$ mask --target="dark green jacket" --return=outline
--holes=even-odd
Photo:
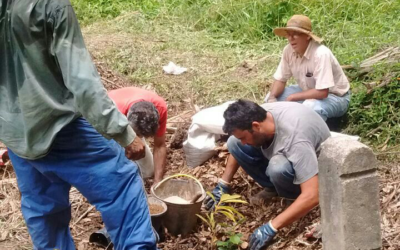
[[[130,144],[136,135],[124,115],[120,113],[108,96],[84,43],[77,19],[68,0],[0,0],[0,140],[15,153],[21,157],[29,159],[37,159],[47,154],[56,135],[62,128],[75,119],[82,116],[100,133],[107,138],[116,140],[120,145],[124,147]]]

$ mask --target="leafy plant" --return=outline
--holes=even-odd
[[[380,79],[376,82],[388,81],[387,86],[377,87],[368,91],[364,89],[353,94],[348,114],[349,120],[349,126],[346,132],[359,135],[369,140],[374,145],[380,148],[386,147],[388,145],[395,145],[400,143],[400,79],[399,81],[400,72],[395,73],[396,67],[392,68],[388,78],[384,73],[381,77],[379,74],[380,69],[376,69],[370,77],[375,80]],[[398,71],[400,68],[400,63],[397,67]]]
[[[226,204],[233,203],[238,203],[247,204],[247,201],[241,200],[241,196],[236,194],[232,195],[228,194],[223,194],[219,202],[217,203],[214,196],[210,191],[206,193],[213,199],[216,204],[214,208],[209,211],[204,217],[198,214],[196,215],[210,228],[212,239],[212,247],[218,241],[217,236],[220,231],[228,232],[230,240],[232,236],[232,243],[237,242],[237,238],[231,233],[236,227],[238,225],[244,222],[245,217],[233,207]],[[230,224],[221,222],[215,218],[221,215],[232,223]]]
[[[218,246],[218,250],[234,250],[238,249],[241,243],[242,243],[241,236],[242,238],[242,234],[238,233],[231,232],[227,233],[229,234],[228,239],[225,241],[217,241],[216,245]]]

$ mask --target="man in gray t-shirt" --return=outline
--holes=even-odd
[[[318,204],[318,171],[317,152],[320,146],[330,135],[327,125],[313,110],[301,104],[289,102],[268,103],[260,106],[253,102],[244,100],[239,100],[228,107],[224,114],[225,122],[223,129],[227,133],[232,135],[228,141],[228,148],[231,155],[228,159],[227,165],[224,173],[213,192],[214,196],[218,202],[222,194],[230,192],[230,183],[234,175],[240,166],[257,182],[264,188],[260,193],[251,198],[251,202],[257,205],[277,195],[294,201],[285,211],[272,220],[256,229],[250,238],[250,249],[257,250],[269,245],[279,229],[290,224],[305,215]],[[211,208],[215,202],[209,198],[205,200],[205,208]]]

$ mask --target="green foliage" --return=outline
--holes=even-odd
[[[241,238],[242,236],[243,235],[239,233],[229,232],[228,235],[228,239],[225,241],[217,241],[216,246],[217,244],[218,250],[237,250],[242,242]]]
[[[124,10],[129,9],[135,8],[133,1],[123,0],[119,0],[115,1],[111,0],[73,0],[72,3],[75,8],[76,13],[78,18],[80,22],[86,24],[98,20],[102,18],[114,18],[121,14]]]
[[[195,103],[202,105],[212,105],[236,98],[246,98],[258,101],[266,94],[266,83],[276,67],[283,47],[286,41],[273,35],[272,29],[284,25],[293,14],[306,14],[312,19],[314,33],[324,38],[325,43],[333,52],[341,64],[359,65],[361,61],[373,55],[387,46],[400,44],[400,0],[394,0],[333,0],[329,1],[319,0],[135,0],[71,0],[81,24],[88,25],[101,20],[103,25],[114,25],[114,32],[128,32],[136,34],[145,30],[146,35],[164,42],[150,43],[152,53],[144,54],[143,50],[135,48],[136,42],[129,47],[121,48],[117,46],[107,52],[106,59],[113,68],[139,84],[153,84],[159,93],[174,101],[185,99],[188,92],[199,93]],[[360,78],[352,82],[353,94],[349,114],[349,125],[347,132],[360,135],[376,146],[399,143],[398,86],[398,81],[394,80],[384,88],[380,88],[368,94],[366,90],[359,87]],[[153,62],[148,58],[159,57],[167,51],[181,55],[189,51],[201,55],[206,50],[218,50],[213,56],[218,59],[211,67],[200,60],[192,63],[193,68],[218,68],[210,73],[198,70],[193,78],[185,82],[178,82],[175,87],[173,82],[156,82],[157,72]],[[256,65],[257,77],[241,78],[240,71],[236,72],[237,65],[246,60],[256,60],[264,56],[270,56],[267,61]],[[366,77],[366,81],[380,81],[388,72],[399,71],[399,64],[392,68],[379,67]],[[187,65],[191,63],[182,58],[181,62]]]
[[[370,92],[364,89],[357,92],[352,96],[351,104],[348,111],[349,123],[350,124],[346,131],[352,134],[356,134],[368,139],[374,145],[378,147],[386,147],[386,145],[395,145],[400,143],[400,83],[399,79],[400,75],[400,63],[389,70],[392,72],[388,80],[385,73],[389,69],[385,68],[378,68],[366,77],[370,79],[378,80],[377,83],[384,81],[390,82],[386,86],[380,87],[376,87]],[[397,66],[397,75],[395,71]]]
[[[237,242],[237,236],[239,236],[239,243],[241,235],[233,233],[237,226],[245,221],[245,217],[233,207],[226,204],[234,203],[238,203],[247,204],[247,202],[240,199],[242,196],[234,194],[233,195],[227,194],[223,194],[219,202],[204,216],[196,214],[209,228],[211,232],[212,238],[212,244],[217,244],[217,246],[222,247],[218,245],[217,240],[218,233],[221,231],[229,235],[229,242],[232,238],[232,242],[226,244],[226,247],[231,245]],[[222,221],[217,220],[217,216],[221,216],[231,222],[229,223]],[[215,201],[213,194],[207,191],[207,195],[208,195]],[[220,248],[228,250],[233,248]]]
[[[137,1],[123,0],[71,0],[79,19],[84,25],[100,19],[111,19],[121,14],[139,11],[150,20],[171,20],[184,23],[189,28],[197,30],[207,30],[216,37],[230,38],[239,43],[256,43],[276,38],[272,32],[273,28],[284,25],[291,16],[296,13],[305,14],[309,16],[313,22],[315,33],[320,35],[324,38],[327,45],[335,50],[335,54],[343,64],[357,63],[366,56],[372,55],[382,44],[399,42],[400,23],[398,19],[400,12],[400,1],[396,0],[381,1],[377,0],[366,0],[362,1],[354,0],[345,1],[341,0],[324,1],[320,0],[141,0]],[[362,40],[362,47],[358,42]]]
[[[275,27],[283,25],[287,22],[288,18],[293,14],[293,4],[288,1],[244,0],[243,0],[241,1],[210,1],[208,5],[203,7],[202,14],[195,21],[195,27],[198,29],[207,29],[213,32],[218,36],[218,34],[222,34],[230,36],[241,43],[252,43],[265,38],[269,38],[273,35],[272,31]]]

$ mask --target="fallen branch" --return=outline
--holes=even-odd
[[[168,134],[172,134],[176,132],[177,128],[173,127],[167,127],[166,129]]]
[[[71,227],[72,230],[78,222],[88,215],[88,213],[94,209],[94,206],[91,205],[87,210],[87,211],[80,216],[73,224]]]
[[[386,86],[390,83],[394,77],[395,79],[396,73],[392,72],[388,74],[387,74],[382,81],[378,84],[378,82],[363,83],[365,87],[366,87],[368,91],[366,92],[369,94],[375,90],[379,88],[385,87]]]
[[[179,118],[182,118],[182,116],[186,115],[194,111],[192,110],[187,110],[183,112],[178,115],[168,118],[167,123],[174,121]]]
[[[101,79],[113,85],[118,85],[116,83],[103,77],[101,77]]]
[[[6,179],[0,180],[0,186],[6,184],[16,184],[17,182],[16,178],[9,178],[11,179]]]
[[[390,47],[385,50],[363,61],[360,65],[361,68],[366,68],[371,67],[378,62],[384,60],[384,59],[388,59],[391,61],[400,56],[400,48],[398,47]]]
[[[371,71],[373,68],[373,66],[379,62],[385,61],[388,63],[395,63],[399,61],[400,57],[400,47],[390,47],[363,61],[362,61],[359,67],[360,69],[360,74],[366,73]],[[356,68],[352,65],[342,65],[341,67],[346,70],[350,69],[354,69]]]

